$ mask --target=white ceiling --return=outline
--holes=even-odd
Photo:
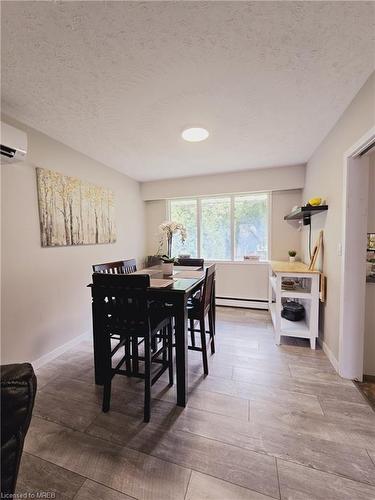
[[[42,2],[2,1],[2,105],[5,113],[106,164],[139,180],[148,180],[301,163],[305,162],[337,120],[374,69],[374,47],[371,40],[374,29],[374,3],[352,2]],[[205,126],[210,132],[209,140],[201,143],[185,143],[180,136],[182,129],[190,125]]]

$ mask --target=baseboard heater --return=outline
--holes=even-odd
[[[242,308],[257,309],[268,310],[268,300],[264,299],[250,299],[230,297],[224,297],[216,296],[216,305],[221,306],[235,307]]]

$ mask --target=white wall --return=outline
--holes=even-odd
[[[299,188],[298,190],[292,190],[276,191],[272,193],[271,231],[271,249],[270,258],[273,260],[288,260],[288,250],[297,250],[297,258],[301,258],[301,235],[299,222],[295,221],[285,221],[284,216],[290,212],[296,206],[301,206],[302,192]]]
[[[85,287],[91,280],[91,264],[134,257],[140,261],[144,256],[144,204],[141,199],[139,183],[107,167],[32,129],[26,127],[4,116],[3,121],[25,130],[29,141],[28,162],[1,166],[2,204],[2,362],[7,363],[35,360],[86,332],[91,332],[91,305],[90,290]],[[89,182],[110,188],[115,191],[115,205],[117,232],[116,244],[45,248],[41,247],[40,238],[35,166],[47,168],[69,175],[76,176]]]
[[[282,167],[252,170],[224,174],[208,175],[172,179],[157,181],[145,182],[141,184],[141,189],[143,200],[156,200],[172,198],[195,196],[202,196],[215,194],[238,193],[300,189],[304,188],[305,170],[305,165],[295,165]]]
[[[157,253],[159,244],[159,234],[158,227],[163,221],[167,220],[167,200],[153,200],[145,203],[145,215],[146,237],[146,255],[154,255]]]
[[[364,374],[375,376],[375,283],[366,283],[366,297],[365,320],[364,358]],[[369,183],[368,223],[368,232],[375,233],[375,152],[370,156]]]
[[[240,302],[224,303],[224,305],[235,305],[256,307],[261,307],[268,308],[268,277],[269,271],[267,262],[251,263],[244,262],[226,263],[217,262],[216,265],[216,296],[220,298],[229,299],[244,299],[248,301],[256,301],[251,303]],[[219,304],[223,302],[218,301]]]
[[[324,341],[337,361],[339,349],[339,306],[341,286],[340,280],[341,264],[341,258],[338,254],[338,246],[342,241],[343,209],[342,205],[343,181],[343,154],[355,143],[374,125],[375,93],[375,75],[374,72],[328,135],[313,154],[307,165],[303,202],[314,196],[320,196],[328,202],[329,209],[326,213],[312,217],[313,242],[316,240],[320,229],[324,229],[324,271],[327,276],[327,298],[322,311],[322,320]],[[304,230],[303,249],[306,261],[308,259],[307,230]]]

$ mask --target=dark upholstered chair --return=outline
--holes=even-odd
[[[178,263],[177,261],[176,265],[181,266],[186,266],[203,267],[204,265],[204,259],[196,258],[178,258]]]
[[[153,255],[155,256],[148,256],[146,260],[146,267],[150,267],[154,266],[159,265],[162,263],[161,257],[157,255]]]
[[[118,261],[108,263],[98,264],[92,266],[93,272],[97,272],[111,274],[129,274],[137,271],[136,260],[134,259],[130,259],[126,260]]]
[[[27,433],[31,419],[37,386],[36,378],[32,366],[26,362],[22,364],[13,364],[1,366],[1,498],[9,498],[15,491],[19,468],[25,437]]]

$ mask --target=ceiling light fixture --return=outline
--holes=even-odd
[[[184,140],[190,142],[199,142],[204,140],[208,138],[209,134],[209,132],[204,128],[198,127],[195,127],[191,128],[184,129],[181,135]]]

